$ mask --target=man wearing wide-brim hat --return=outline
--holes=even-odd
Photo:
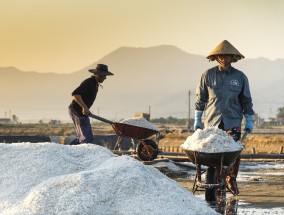
[[[219,44],[208,54],[207,58],[211,61],[217,60],[218,65],[206,71],[202,74],[201,78],[196,90],[195,115],[194,129],[203,128],[202,121],[202,116],[204,112],[204,127],[217,126],[221,129],[224,130],[237,141],[241,138],[241,126],[243,117],[246,117],[245,130],[252,132],[253,128],[253,115],[254,115],[252,99],[248,79],[244,73],[231,66],[231,64],[245,57],[231,44],[226,39]],[[239,191],[237,186],[236,179],[238,172],[240,161],[240,157],[238,157],[233,165],[229,169],[227,177],[226,176],[227,187],[234,195],[238,195]]]
[[[77,137],[68,144],[72,145],[76,145],[82,143],[93,143],[93,135],[89,117],[90,112],[90,108],[93,104],[96,98],[100,84],[103,83],[107,76],[114,75],[108,70],[108,66],[103,64],[98,64],[96,68],[89,70],[93,75],[82,82],[72,93],[72,101],[69,107],[69,113],[72,120],[75,126]]]

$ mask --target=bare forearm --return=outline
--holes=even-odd
[[[82,112],[84,115],[88,115],[90,112],[88,108],[84,102],[81,96],[82,95],[73,95],[73,100],[75,100],[82,108]]]

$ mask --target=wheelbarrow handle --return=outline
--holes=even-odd
[[[101,117],[93,114],[91,112],[88,116],[90,117],[98,120],[109,124],[113,124],[114,122],[111,121]]]
[[[242,137],[240,141],[241,143],[245,140],[246,136],[250,133],[250,130],[248,129],[246,129],[245,132]]]

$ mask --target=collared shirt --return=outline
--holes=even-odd
[[[218,126],[222,119],[223,121],[225,129],[230,129],[234,127],[241,127],[242,118],[244,114],[254,115],[252,100],[250,92],[248,79],[244,73],[230,66],[226,71],[220,71],[219,67],[217,66],[208,70],[202,74],[201,78],[196,90],[196,96],[195,109],[201,111],[205,111],[205,127],[214,126]]]
[[[72,92],[72,96],[75,95],[81,95],[82,99],[88,108],[90,108],[93,104],[96,98],[98,90],[99,83],[96,80],[94,76],[91,77],[85,80]],[[69,108],[79,116],[83,117],[82,108],[77,102],[73,100],[69,107]]]

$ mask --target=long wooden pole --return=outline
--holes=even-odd
[[[188,119],[187,128],[190,129],[190,90],[189,92],[188,96],[189,94],[188,103]]]

